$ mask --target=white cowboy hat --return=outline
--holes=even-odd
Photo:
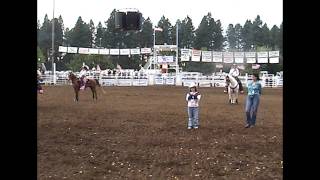
[[[196,84],[194,83],[190,83],[189,88],[196,87]]]

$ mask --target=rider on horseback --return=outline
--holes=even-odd
[[[89,67],[85,65],[83,66],[82,67],[80,73],[79,73],[81,85],[80,88],[80,90],[84,90],[85,89],[85,85],[87,80],[86,76],[87,72],[89,69]]]
[[[41,95],[43,92],[43,90],[40,84],[41,76],[42,74],[39,68],[37,71],[37,84],[39,92]]]
[[[239,84],[239,89],[241,93],[245,93],[243,91],[243,87],[241,82],[238,77],[240,74],[239,69],[238,69],[236,64],[233,64],[233,65],[230,70],[229,75],[233,76],[237,81]],[[224,92],[226,93],[228,88],[228,84],[226,84]]]

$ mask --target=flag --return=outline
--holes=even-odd
[[[120,65],[118,63],[117,65],[117,69],[121,70],[122,69]]]
[[[101,69],[99,65],[97,65],[97,69],[96,67],[97,71],[101,71]]]
[[[245,66],[244,65],[240,65],[239,64],[238,69],[245,70]]]
[[[252,64],[252,69],[259,69],[260,67],[260,65],[258,64]]]
[[[155,26],[154,31],[161,31],[162,33],[163,29],[162,28],[156,27]]]

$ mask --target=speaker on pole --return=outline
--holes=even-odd
[[[141,13],[137,12],[127,12],[126,17],[126,30],[140,30],[141,28],[141,21],[142,17]]]
[[[115,14],[115,27],[116,29],[127,30],[140,30],[142,27],[142,14],[139,12],[130,11],[128,12],[123,12],[117,11]]]
[[[126,13],[124,12],[115,12],[115,28],[118,29],[124,29],[126,26]]]

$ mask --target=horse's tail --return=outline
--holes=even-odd
[[[96,83],[100,88],[101,86],[98,79],[95,79]]]
[[[101,89],[103,93],[104,95],[105,93],[105,92],[103,88],[100,84],[98,79],[95,79],[95,80],[97,84]]]

